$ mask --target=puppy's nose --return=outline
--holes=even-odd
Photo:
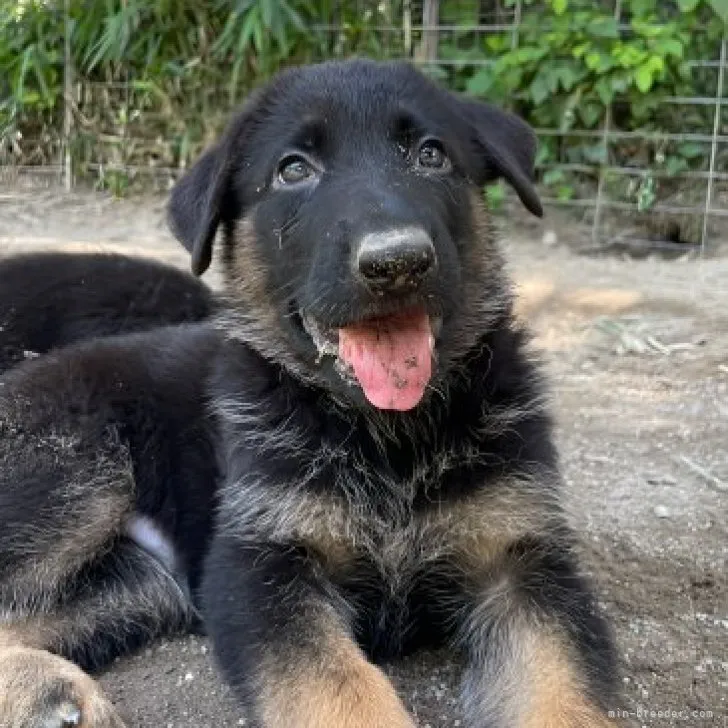
[[[435,268],[437,263],[434,245],[431,238],[422,228],[408,227],[380,232],[367,233],[361,240],[355,258],[355,272],[371,290],[380,292],[418,287]]]

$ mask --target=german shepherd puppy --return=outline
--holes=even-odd
[[[172,267],[150,259],[106,253],[76,254],[57,252],[38,252],[0,259],[0,373],[23,360],[75,342],[112,334],[147,330],[161,325],[198,321],[209,317],[214,309],[212,293],[201,281]]]
[[[481,192],[482,184],[503,177],[533,214],[542,212],[532,181],[535,140],[530,128],[510,114],[442,90],[408,65],[356,60],[287,70],[252,96],[216,146],[204,154],[173,191],[169,211],[172,229],[191,254],[195,274],[208,268],[218,232],[227,300],[213,325],[187,325],[85,343],[22,365],[5,374],[0,397],[0,721],[5,726],[109,728],[123,723],[85,672],[161,634],[190,628],[200,614],[225,677],[255,724],[264,728],[413,728],[413,721],[377,662],[425,645],[448,644],[464,657],[462,707],[469,728],[606,728],[615,690],[615,652],[609,630],[577,563],[575,538],[562,513],[558,468],[542,381],[512,314],[512,294]]]

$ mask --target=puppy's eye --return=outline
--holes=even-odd
[[[290,156],[283,159],[280,163],[278,169],[278,178],[281,183],[287,185],[296,184],[305,181],[313,176],[316,172],[312,165],[302,157],[298,156]]]
[[[432,170],[443,170],[449,168],[450,162],[440,142],[436,140],[425,140],[420,147],[417,156],[417,161],[418,165],[424,168]]]

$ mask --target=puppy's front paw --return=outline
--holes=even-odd
[[[115,710],[92,679],[70,662],[42,650],[13,647],[0,650],[0,728],[125,728]]]

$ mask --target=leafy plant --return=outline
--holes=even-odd
[[[516,48],[512,48],[512,33],[492,34],[483,40],[483,55],[494,61],[454,81],[469,93],[512,106],[536,127],[560,130],[560,136],[544,138],[539,163],[546,168],[542,181],[562,200],[575,195],[574,183],[563,170],[548,169],[554,161],[585,165],[634,164],[627,147],[609,150],[599,139],[569,134],[571,130],[601,131],[607,120],[607,110],[611,111],[610,124],[619,131],[681,131],[679,112],[661,101],[666,96],[693,96],[701,93],[689,60],[708,56],[708,48],[714,49],[724,30],[725,0],[681,0],[671,13],[662,0],[623,0],[621,18],[615,18],[612,9],[598,3],[573,0],[548,0],[545,11],[524,10]],[[704,154],[692,147],[686,155],[684,146],[672,151],[665,161],[666,170],[674,174],[702,165]],[[653,178],[643,185],[639,205],[652,205],[657,184]],[[644,154],[640,149],[636,156],[644,164]]]
[[[420,39],[415,29],[411,46],[404,48],[404,0],[147,0],[68,0],[69,18],[63,17],[64,4],[53,0],[0,0],[0,151],[26,163],[55,163],[61,142],[65,66],[64,47],[67,19],[74,76],[72,153],[76,173],[125,167],[160,169],[167,175],[188,163],[218,133],[231,107],[249,90],[285,65],[358,54],[379,57],[402,57],[415,50]],[[571,131],[600,131],[610,109],[612,127],[621,130],[681,131],[687,124],[710,129],[710,109],[693,107],[690,111],[661,103],[661,96],[713,94],[714,75],[690,67],[687,60],[712,57],[728,22],[728,0],[622,0],[622,17],[614,18],[612,1],[562,0],[523,0],[521,21],[516,33],[509,25],[516,0],[440,0],[440,22],[451,29],[439,34],[438,57],[443,63],[426,69],[457,88],[514,108],[537,127],[559,130],[562,134],[543,136],[538,162],[543,169],[542,180],[562,201],[577,196],[586,177],[553,168],[555,161],[577,167],[644,166],[654,177],[656,192],[665,176],[705,167],[706,147],[631,140],[605,147],[600,138],[572,135]],[[409,4],[413,27],[422,22],[419,3]],[[504,30],[483,33],[479,26],[492,24]],[[492,205],[498,207],[498,188],[489,193]],[[124,191],[126,181],[104,183]]]
[[[485,198],[487,203],[488,209],[494,212],[498,212],[502,210],[506,199],[506,191],[505,186],[499,182],[494,184],[487,186],[485,190]]]
[[[44,131],[55,126],[62,96],[62,58],[59,50],[63,47],[62,23],[58,13],[37,3],[30,3],[26,6],[3,0],[0,4],[0,141],[5,146],[10,138],[21,139],[20,129],[33,140],[43,135]]]

